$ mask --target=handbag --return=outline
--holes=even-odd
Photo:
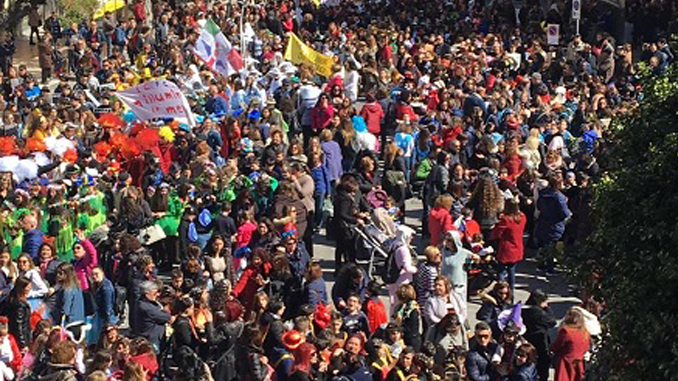
[[[166,238],[164,230],[158,224],[154,224],[143,229],[142,228],[138,237],[139,241],[144,245],[150,245],[162,240]]]

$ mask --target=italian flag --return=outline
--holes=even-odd
[[[243,61],[241,55],[234,49],[215,23],[209,18],[203,28],[194,48],[194,52],[210,69],[228,77],[238,72],[243,66]]]

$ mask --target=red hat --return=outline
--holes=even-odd
[[[282,341],[285,347],[290,350],[294,350],[298,348],[302,344],[305,342],[305,337],[299,332],[295,330],[292,330],[287,332],[282,335]]]

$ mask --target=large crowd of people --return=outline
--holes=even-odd
[[[136,2],[98,19],[63,25],[56,10],[43,21],[36,7],[29,12],[30,44],[38,44],[40,78],[11,60],[15,50],[12,32],[0,35],[0,380],[392,380],[547,381],[554,367],[556,381],[581,380],[601,329],[597,319],[605,305],[585,296],[558,323],[542,290],[533,289],[524,304],[515,298],[517,268],[528,253],[539,263],[538,272],[548,279],[560,270],[559,257],[591,234],[591,186],[605,170],[606,137],[614,119],[634,109],[643,98],[634,72],[640,59],[660,76],[675,58],[666,40],[654,32],[642,46],[618,45],[613,36],[600,31],[590,40],[563,27],[559,45],[547,45],[545,22],[564,18],[556,5],[545,14],[538,1],[526,1],[517,20],[511,1],[313,1],[263,1],[256,4],[197,0],[193,2]],[[194,125],[167,119],[141,121],[115,94],[156,78],[172,81],[182,89],[198,122]],[[193,54],[202,26],[211,18],[243,56],[244,68],[228,78],[212,71]],[[283,58],[290,31],[334,62],[330,77],[319,76],[312,65],[290,63]],[[314,246],[324,234],[335,248],[334,263],[314,259]],[[413,198],[424,206],[417,226],[405,224]],[[364,266],[365,255],[387,254],[381,266]],[[469,316],[469,295],[477,295],[483,304],[475,316]],[[481,274],[489,274],[490,287],[478,289],[470,283]],[[374,249],[373,229],[386,238]],[[334,285],[327,288],[324,278],[333,275]]]

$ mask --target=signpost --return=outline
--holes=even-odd
[[[514,0],[512,1],[515,13],[516,23],[519,27],[521,24],[520,17],[520,13],[525,1],[526,0]]]
[[[559,28],[559,24],[548,24],[547,27],[547,41],[548,45],[559,45],[559,32],[560,34]]]
[[[581,1],[583,0],[572,0],[572,17],[576,22],[576,34],[580,34],[580,29],[581,7]]]

